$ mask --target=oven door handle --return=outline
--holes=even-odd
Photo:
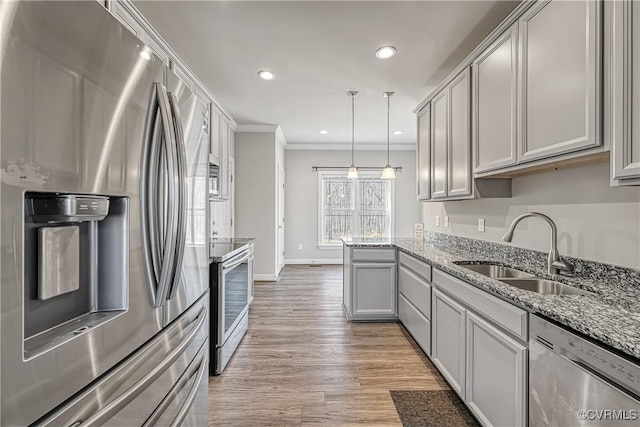
[[[222,268],[223,271],[227,271],[231,270],[235,268],[239,265],[247,261],[251,256],[251,254],[248,250],[241,258],[237,260],[236,262],[234,258],[228,261],[235,261],[231,264],[223,263]]]

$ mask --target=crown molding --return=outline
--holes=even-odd
[[[351,151],[351,144],[345,144],[337,143],[333,144],[329,143],[293,143],[289,142],[286,146],[286,150],[324,150],[347,151]],[[387,151],[387,144],[357,144],[355,151]],[[416,151],[416,143],[398,143],[396,144],[391,144],[390,149],[392,151]]]

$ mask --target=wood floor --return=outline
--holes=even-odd
[[[249,331],[221,377],[210,377],[210,426],[284,426],[341,425],[397,426],[401,424],[388,390],[441,390],[449,387],[399,323],[347,323],[342,312],[342,266],[309,267],[305,266],[286,266],[278,283],[256,283],[254,301],[250,310]]]

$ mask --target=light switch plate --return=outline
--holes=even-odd
[[[440,217],[438,214],[435,218],[435,224],[436,226],[440,226]]]
[[[446,216],[444,218],[444,227],[447,228],[449,227],[449,218],[450,217]]]
[[[483,218],[479,218],[478,221],[478,231],[481,232],[485,232],[485,219]]]

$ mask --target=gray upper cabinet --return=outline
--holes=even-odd
[[[447,196],[447,159],[448,151],[447,147],[448,133],[448,89],[446,88],[432,100],[431,105],[431,196],[433,199],[444,198]]]
[[[171,58],[168,49],[164,47],[163,43],[157,34],[149,25],[136,8],[128,1],[112,1],[108,1],[108,6],[111,13],[126,27],[146,45],[150,48],[153,52],[164,64],[168,66]]]
[[[613,2],[612,44],[611,42],[612,106],[611,122],[612,126],[612,153],[611,164],[612,174],[615,184],[640,184],[640,5],[639,1],[625,0]]]
[[[448,133],[449,137],[448,146],[447,179],[447,197],[470,196],[472,192],[471,187],[471,168],[470,125],[470,73],[468,68],[455,78],[448,87],[449,105]]]
[[[552,1],[538,1],[519,18],[520,59],[519,63],[520,77],[519,85],[521,105],[519,129],[521,133],[521,144],[520,161],[529,161],[600,145],[600,110],[599,106],[600,90],[600,15],[601,3],[596,1]]]
[[[124,26],[141,40],[144,41],[146,32],[145,31],[142,24],[135,18],[122,2],[116,1],[109,1],[108,5],[110,11]]]
[[[472,68],[472,107],[473,121],[472,138],[474,165],[474,172],[482,172],[516,164],[517,157],[517,32],[517,22],[505,32],[474,61]]]
[[[485,426],[527,426],[526,404],[527,400],[527,348],[522,344],[511,338],[469,310],[467,314],[466,371],[466,401],[470,409]]]
[[[430,175],[431,171],[430,167],[431,145],[431,104],[427,104],[418,114],[418,133],[417,156],[417,196],[418,200],[426,200],[430,199]]]
[[[212,104],[211,109],[211,137],[210,154],[214,157],[213,162],[219,163],[221,156],[221,138],[222,120],[223,114],[216,107],[216,106]]]
[[[465,198],[472,195],[471,163],[470,132],[470,73],[468,67],[452,80],[431,102],[431,199],[456,198]]]

